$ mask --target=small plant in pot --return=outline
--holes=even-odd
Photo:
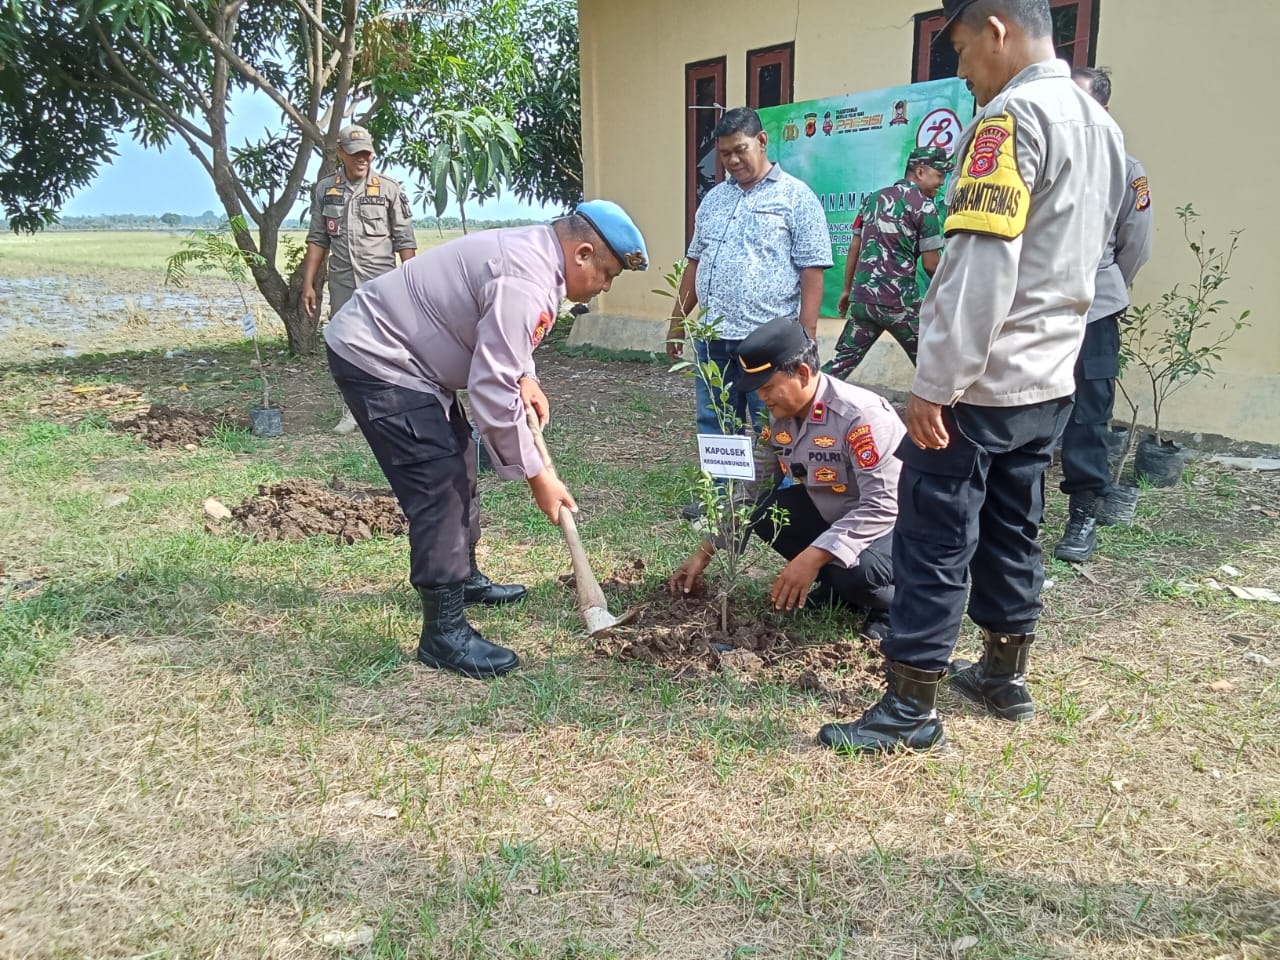
[[[262,407],[250,407],[251,427],[253,435],[262,437],[277,436],[282,433],[281,408],[271,402],[269,382],[265,370],[256,333],[256,311],[248,304],[245,290],[251,267],[265,264],[264,258],[257,253],[240,249],[231,238],[235,234],[249,231],[242,215],[231,219],[224,228],[214,231],[196,230],[183,242],[183,249],[167,257],[165,285],[182,286],[190,267],[204,273],[222,273],[234,283],[245,311],[241,321],[244,333],[252,342],[262,388]]]
[[[1168,397],[1198,377],[1212,378],[1225,345],[1246,323],[1251,311],[1246,310],[1223,326],[1222,315],[1229,302],[1220,296],[1220,290],[1229,278],[1229,268],[1238,246],[1240,231],[1231,231],[1226,248],[1206,246],[1204,231],[1193,232],[1198,215],[1190,204],[1176,209],[1188,248],[1197,262],[1196,282],[1186,285],[1178,284],[1154,302],[1133,308],[1122,336],[1122,362],[1125,369],[1140,370],[1149,388],[1154,432],[1138,442],[1135,458],[1135,477],[1155,487],[1173,486],[1180,480],[1187,460],[1187,450],[1163,435],[1161,416]],[[1120,386],[1134,413],[1135,425],[1138,407]],[[1116,476],[1125,462],[1123,454]]]

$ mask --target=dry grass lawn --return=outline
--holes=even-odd
[[[287,436],[270,442],[229,431],[197,450],[152,450],[106,428],[121,410],[95,406],[77,387],[123,384],[148,398],[198,408],[251,402],[253,372],[240,345],[208,345],[166,361],[162,351],[8,367],[0,406],[0,957],[223,958],[960,958],[1265,958],[1280,953],[1280,605],[1239,601],[1210,581],[1280,588],[1280,481],[1196,464],[1180,488],[1145,492],[1134,527],[1105,529],[1097,558],[1082,571],[1051,562],[1046,614],[1032,660],[1037,718],[1017,727],[986,718],[944,690],[949,754],[842,760],[814,744],[819,724],[873,702],[878,692],[863,688],[855,702],[723,672],[680,677],[596,654],[558,577],[569,569],[563,545],[517,485],[484,481],[486,569],[532,586],[527,605],[474,615],[484,632],[520,651],[523,670],[487,684],[420,669],[411,658],[418,622],[404,541],[265,543],[205,528],[204,497],[237,504],[263,483],[290,476],[378,481],[363,441],[324,432],[338,406],[317,360],[290,361],[267,351],[286,400]],[[651,594],[696,540],[677,512],[687,498],[691,389],[659,367],[568,358],[548,345],[540,368],[556,414],[550,442],[584,508],[581,530],[598,571],[646,561],[644,581],[611,594],[619,608]],[[760,549],[740,608],[755,609],[775,563]],[[815,642],[851,636],[854,623],[803,612]],[[1065,504],[1053,494],[1046,536],[1061,528]]]

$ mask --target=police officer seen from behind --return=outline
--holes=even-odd
[[[922,307],[918,364],[905,419],[910,437],[896,451],[903,464],[893,545],[895,596],[891,609],[892,635],[881,644],[888,663],[888,691],[860,720],[823,726],[818,739],[827,746],[849,752],[931,748],[946,741],[935,707],[939,684],[950,673],[950,688],[1005,720],[1024,720],[1034,712],[1025,674],[1041,608],[1042,554],[1036,538],[1042,514],[1044,473],[1071,409],[1075,367],[1098,267],[1124,195],[1123,135],[1108,115],[1071,80],[1069,68],[1055,57],[1048,0],[945,0],[946,25],[935,42],[951,42],[980,109],[957,143],[960,162],[947,196],[947,251]],[[978,662],[949,661],[965,611],[967,594],[969,616],[981,629],[984,650]]]
[[[546,225],[488,230],[453,240],[358,288],[324,331],[333,377],[395,493],[409,523],[410,580],[421,596],[424,622],[416,658],[424,664],[478,678],[504,674],[519,665],[516,653],[489,642],[466,621],[464,605],[511,603],[526,597],[524,586],[494,584],[477,569],[475,546],[480,536],[473,440],[456,392],[467,389],[471,408],[499,478],[525,479],[540,510],[556,524],[562,507],[577,511],[572,495],[539,456],[525,416],[532,409],[544,426],[549,420],[548,400],[537,382],[532,354],[554,324],[564,298],[583,303],[607,289],[623,269],[642,270],[648,266],[643,237],[619,206],[597,199],[580,205],[575,213]]]
[[[398,182],[372,170],[373,142],[366,129],[352,124],[339,133],[337,153],[342,169],[318,181],[313,192],[303,276],[302,306],[309,317],[316,318],[318,307],[316,279],[327,252],[330,316],[336,313],[350,298],[357,287],[395,268],[397,253],[402,263],[416,254],[416,242],[408,200]],[[343,434],[352,432],[357,425],[345,405],[342,416],[334,431]]]
[[[1081,350],[1075,366],[1075,403],[1062,438],[1062,491],[1069,495],[1069,517],[1066,529],[1053,554],[1062,561],[1083,562],[1089,559],[1097,544],[1096,523],[1106,522],[1105,499],[1111,486],[1107,442],[1115,395],[1115,381],[1119,374],[1120,326],[1129,305],[1128,289],[1152,252],[1153,225],[1148,179],[1140,161],[1126,155],[1125,196],[1098,269],[1096,287]],[[1078,68],[1071,74],[1076,83],[1106,109],[1113,91],[1109,74],[1099,68]]]
[[[789,561],[771,587],[770,600],[776,609],[789,610],[817,600],[838,600],[852,608],[868,611],[863,633],[882,642],[888,631],[888,610],[893,597],[891,534],[897,513],[897,488],[900,465],[892,453],[906,433],[899,416],[881,396],[819,373],[817,346],[800,325],[789,319],[774,319],[744,339],[738,353],[740,389],[757,391],[771,418],[758,443],[757,478],[763,485],[751,517],[750,528]],[[668,581],[673,594],[697,590],[717,545],[708,538]],[[785,519],[776,529],[769,508],[775,504],[786,511]],[[783,490],[780,482],[789,475],[793,482]],[[810,586],[819,584],[811,597]]]
[[[917,261],[930,278],[936,272],[943,244],[942,225],[933,199],[952,166],[943,148],[922,146],[910,152],[904,178],[866,197],[853,228],[838,311],[849,318],[837,342],[834,357],[823,367],[823,371],[846,380],[883,332],[888,332],[897,340],[914,364],[917,355],[919,294]]]

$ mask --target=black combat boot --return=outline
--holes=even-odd
[[[1063,535],[1054,548],[1054,557],[1064,561],[1082,563],[1089,559],[1096,547],[1097,537],[1095,513],[1098,497],[1095,493],[1071,494],[1069,501],[1069,519]]]
[[[888,666],[888,689],[880,701],[855,722],[825,724],[817,735],[820,743],[842,753],[886,752],[900,749],[923,750],[945,747],[946,741],[944,729],[935,709],[938,686],[947,672],[943,670],[921,670],[899,662],[890,662]]]
[[[464,611],[464,584],[456,583],[443,586],[418,588],[423,607],[424,621],[417,659],[425,665],[454,672],[477,679],[495,677],[511,671],[520,664],[514,652],[489,642],[467,622]]]
[[[983,629],[983,652],[977,664],[959,658],[948,665],[949,684],[962,696],[985,707],[989,712],[1003,719],[1015,722],[1031,718],[1034,712],[1034,703],[1026,685],[1026,674],[1030,647],[1034,640],[1035,634],[1004,634]]]
[[[464,601],[466,605],[501,605],[522,601],[527,595],[527,588],[520,584],[496,584],[478,570],[474,543],[469,549],[471,574],[464,584]]]

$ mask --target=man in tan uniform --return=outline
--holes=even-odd
[[[1081,345],[1099,263],[1125,194],[1123,136],[1105,111],[1072,81],[1069,68],[1055,57],[1048,0],[945,0],[946,24],[937,42],[951,41],[980,111],[959,139],[957,176],[947,195],[947,250],[922,307],[917,370],[905,420],[910,437],[896,451],[903,464],[893,545],[895,594],[890,616],[893,635],[881,644],[889,667],[888,691],[856,722],[825,725],[819,742],[846,753],[925,748],[946,743],[935,705],[939,683],[950,674],[950,688],[1007,721],[1028,718],[1035,709],[1026,686],[1027,661],[1041,609],[1042,561],[1037,535],[1042,514],[1044,473],[1071,409],[1075,361]],[[978,662],[950,661],[969,595],[968,616],[982,629],[984,652]]]
[[[403,263],[416,254],[416,241],[408,199],[398,182],[372,170],[373,142],[366,129],[352,124],[340,132],[337,151],[342,169],[316,183],[313,193],[304,266],[302,304],[307,315],[314,318],[319,307],[315,281],[327,252],[329,256],[328,278],[331,317],[351,298],[356,288],[396,267],[396,254]],[[351,433],[357,424],[344,404],[343,415],[334,431],[342,434]]]
[[[771,588],[770,599],[776,609],[789,610],[813,600],[840,600],[848,607],[867,611],[862,633],[882,642],[888,632],[888,611],[893,598],[891,535],[896,515],[900,462],[891,454],[906,434],[901,420],[884,397],[819,372],[817,347],[804,328],[787,317],[767,322],[743,340],[738,350],[739,380],[745,390],[757,390],[771,417],[757,444],[757,480],[762,486],[748,526],[789,561]],[[707,538],[670,578],[669,589],[676,594],[696,590],[719,544]],[[775,525],[769,515],[774,504],[787,512],[785,522]]]

